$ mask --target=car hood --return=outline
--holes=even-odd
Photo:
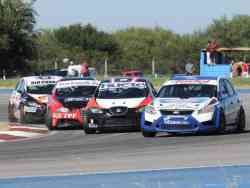
[[[28,94],[31,98],[35,99],[37,102],[47,104],[48,103],[48,99],[50,95],[38,94]]]
[[[135,108],[140,105],[143,100],[145,100],[145,97],[141,98],[137,98],[123,99],[96,99],[97,104],[104,108],[120,107]]]
[[[202,108],[208,104],[211,100],[211,98],[190,98],[186,99],[176,98],[159,98],[154,101],[154,105],[159,109],[172,110],[198,110]]]

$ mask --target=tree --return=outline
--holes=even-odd
[[[5,69],[10,72],[13,72],[13,70],[25,71],[27,67],[27,62],[35,57],[36,53],[35,49],[34,36],[35,38],[34,31],[34,27],[36,22],[35,17],[36,14],[32,6],[33,6],[34,1],[29,2],[31,3],[26,3],[20,0],[0,0],[0,56],[1,60],[0,69]]]

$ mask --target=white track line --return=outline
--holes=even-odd
[[[11,129],[19,129],[17,128],[23,129],[36,130],[49,130],[46,128],[41,128],[35,127],[21,126],[10,126]]]
[[[0,136],[1,134],[14,136],[21,137],[28,137],[26,138],[31,137],[35,137],[44,135],[45,134],[36,133],[21,131],[0,131]]]

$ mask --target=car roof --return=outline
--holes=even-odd
[[[132,81],[137,82],[145,82],[149,81],[145,78],[139,77],[114,77],[100,81],[103,83],[107,83],[112,82],[110,83],[115,82],[134,82]]]
[[[198,76],[200,75],[195,76],[179,75],[175,75],[170,79],[173,80],[218,80],[219,77],[215,76]]]
[[[67,77],[60,80],[61,81],[65,81],[78,80],[96,80],[94,78],[90,77]]]
[[[171,80],[167,80],[163,85],[167,85],[180,84],[196,84],[194,83],[201,84],[206,84],[217,85],[219,80],[221,79],[221,77],[213,76],[198,76],[200,75],[195,76],[179,75],[174,75],[174,76],[169,79]]]
[[[44,80],[42,79],[51,80],[59,80],[63,78],[60,76],[55,76],[51,75],[53,76],[30,76],[24,77],[21,79],[28,80]]]

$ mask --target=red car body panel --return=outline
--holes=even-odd
[[[51,99],[48,105],[49,110],[50,109],[52,121],[52,126],[53,128],[57,127],[59,122],[62,121],[70,121],[79,122],[77,123],[81,126],[83,126],[83,119],[81,115],[81,109],[75,108],[76,109],[72,109],[68,112],[57,112],[57,110],[64,107],[60,102],[56,100],[55,93],[52,94]]]

